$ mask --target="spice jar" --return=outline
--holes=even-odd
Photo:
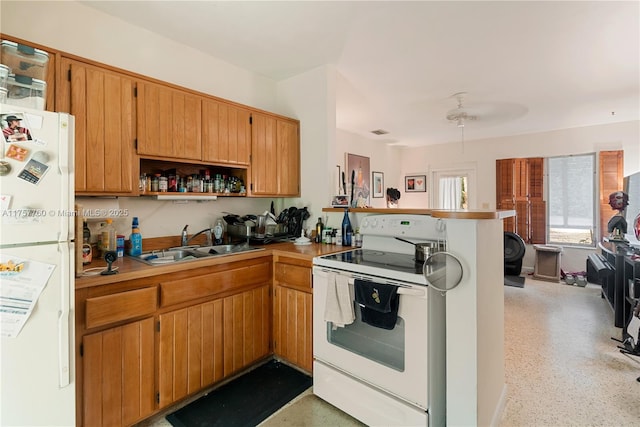
[[[160,192],[167,192],[168,190],[168,178],[163,176],[161,176],[160,178],[159,176],[159,181],[158,188]]]
[[[151,181],[151,192],[158,192],[159,190],[159,182],[160,174],[155,174],[157,175],[154,175]]]

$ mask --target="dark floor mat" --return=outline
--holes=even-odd
[[[223,386],[169,415],[165,418],[175,427],[206,427],[221,426],[228,427],[255,426],[312,385],[312,378],[295,369],[276,361],[272,360]]]
[[[504,284],[505,286],[509,286],[523,288],[525,283],[525,277],[517,276],[505,275],[504,278]]]

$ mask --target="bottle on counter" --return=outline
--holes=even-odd
[[[353,238],[355,247],[360,248],[362,247],[362,236],[358,227],[356,230]]]
[[[117,249],[116,234],[116,230],[112,223],[112,218],[106,219],[106,224],[101,231],[101,246],[103,256],[107,251],[111,251],[115,252]]]
[[[139,227],[139,222],[138,217],[134,217],[132,221],[132,231],[130,236],[130,240],[129,255],[134,256],[138,256],[142,254],[142,238]]]
[[[352,235],[353,231],[349,217],[348,209],[345,209],[345,211],[342,223],[342,246],[352,246]]]
[[[125,236],[123,235],[117,235],[116,238],[116,242],[117,250],[116,248],[117,255],[118,257],[122,257],[124,256],[125,246]]]
[[[92,259],[91,236],[90,230],[86,221],[83,221],[83,237],[82,256],[83,266],[91,263]]]
[[[323,236],[322,243],[326,244],[330,244],[331,242],[332,227],[325,227],[323,231]]]
[[[322,243],[323,239],[323,234],[324,226],[322,222],[322,218],[320,217],[319,216],[315,229],[316,234],[315,237],[315,243]]]
[[[223,221],[219,218],[216,222],[216,224],[213,228],[214,242],[215,245],[219,245],[223,243],[223,239],[224,229]]]

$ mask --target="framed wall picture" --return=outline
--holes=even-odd
[[[371,191],[370,178],[370,159],[367,157],[346,153],[346,161],[345,176],[348,189],[348,195],[351,207],[364,207],[369,206],[369,200]]]
[[[377,172],[373,171],[372,174],[372,198],[384,198],[384,176],[383,172]]]
[[[409,176],[405,176],[405,192],[426,192],[426,175],[413,175]]]

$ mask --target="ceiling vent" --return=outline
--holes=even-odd
[[[384,135],[389,133],[388,131],[381,129],[376,129],[378,130],[373,130],[370,132],[376,135]]]

